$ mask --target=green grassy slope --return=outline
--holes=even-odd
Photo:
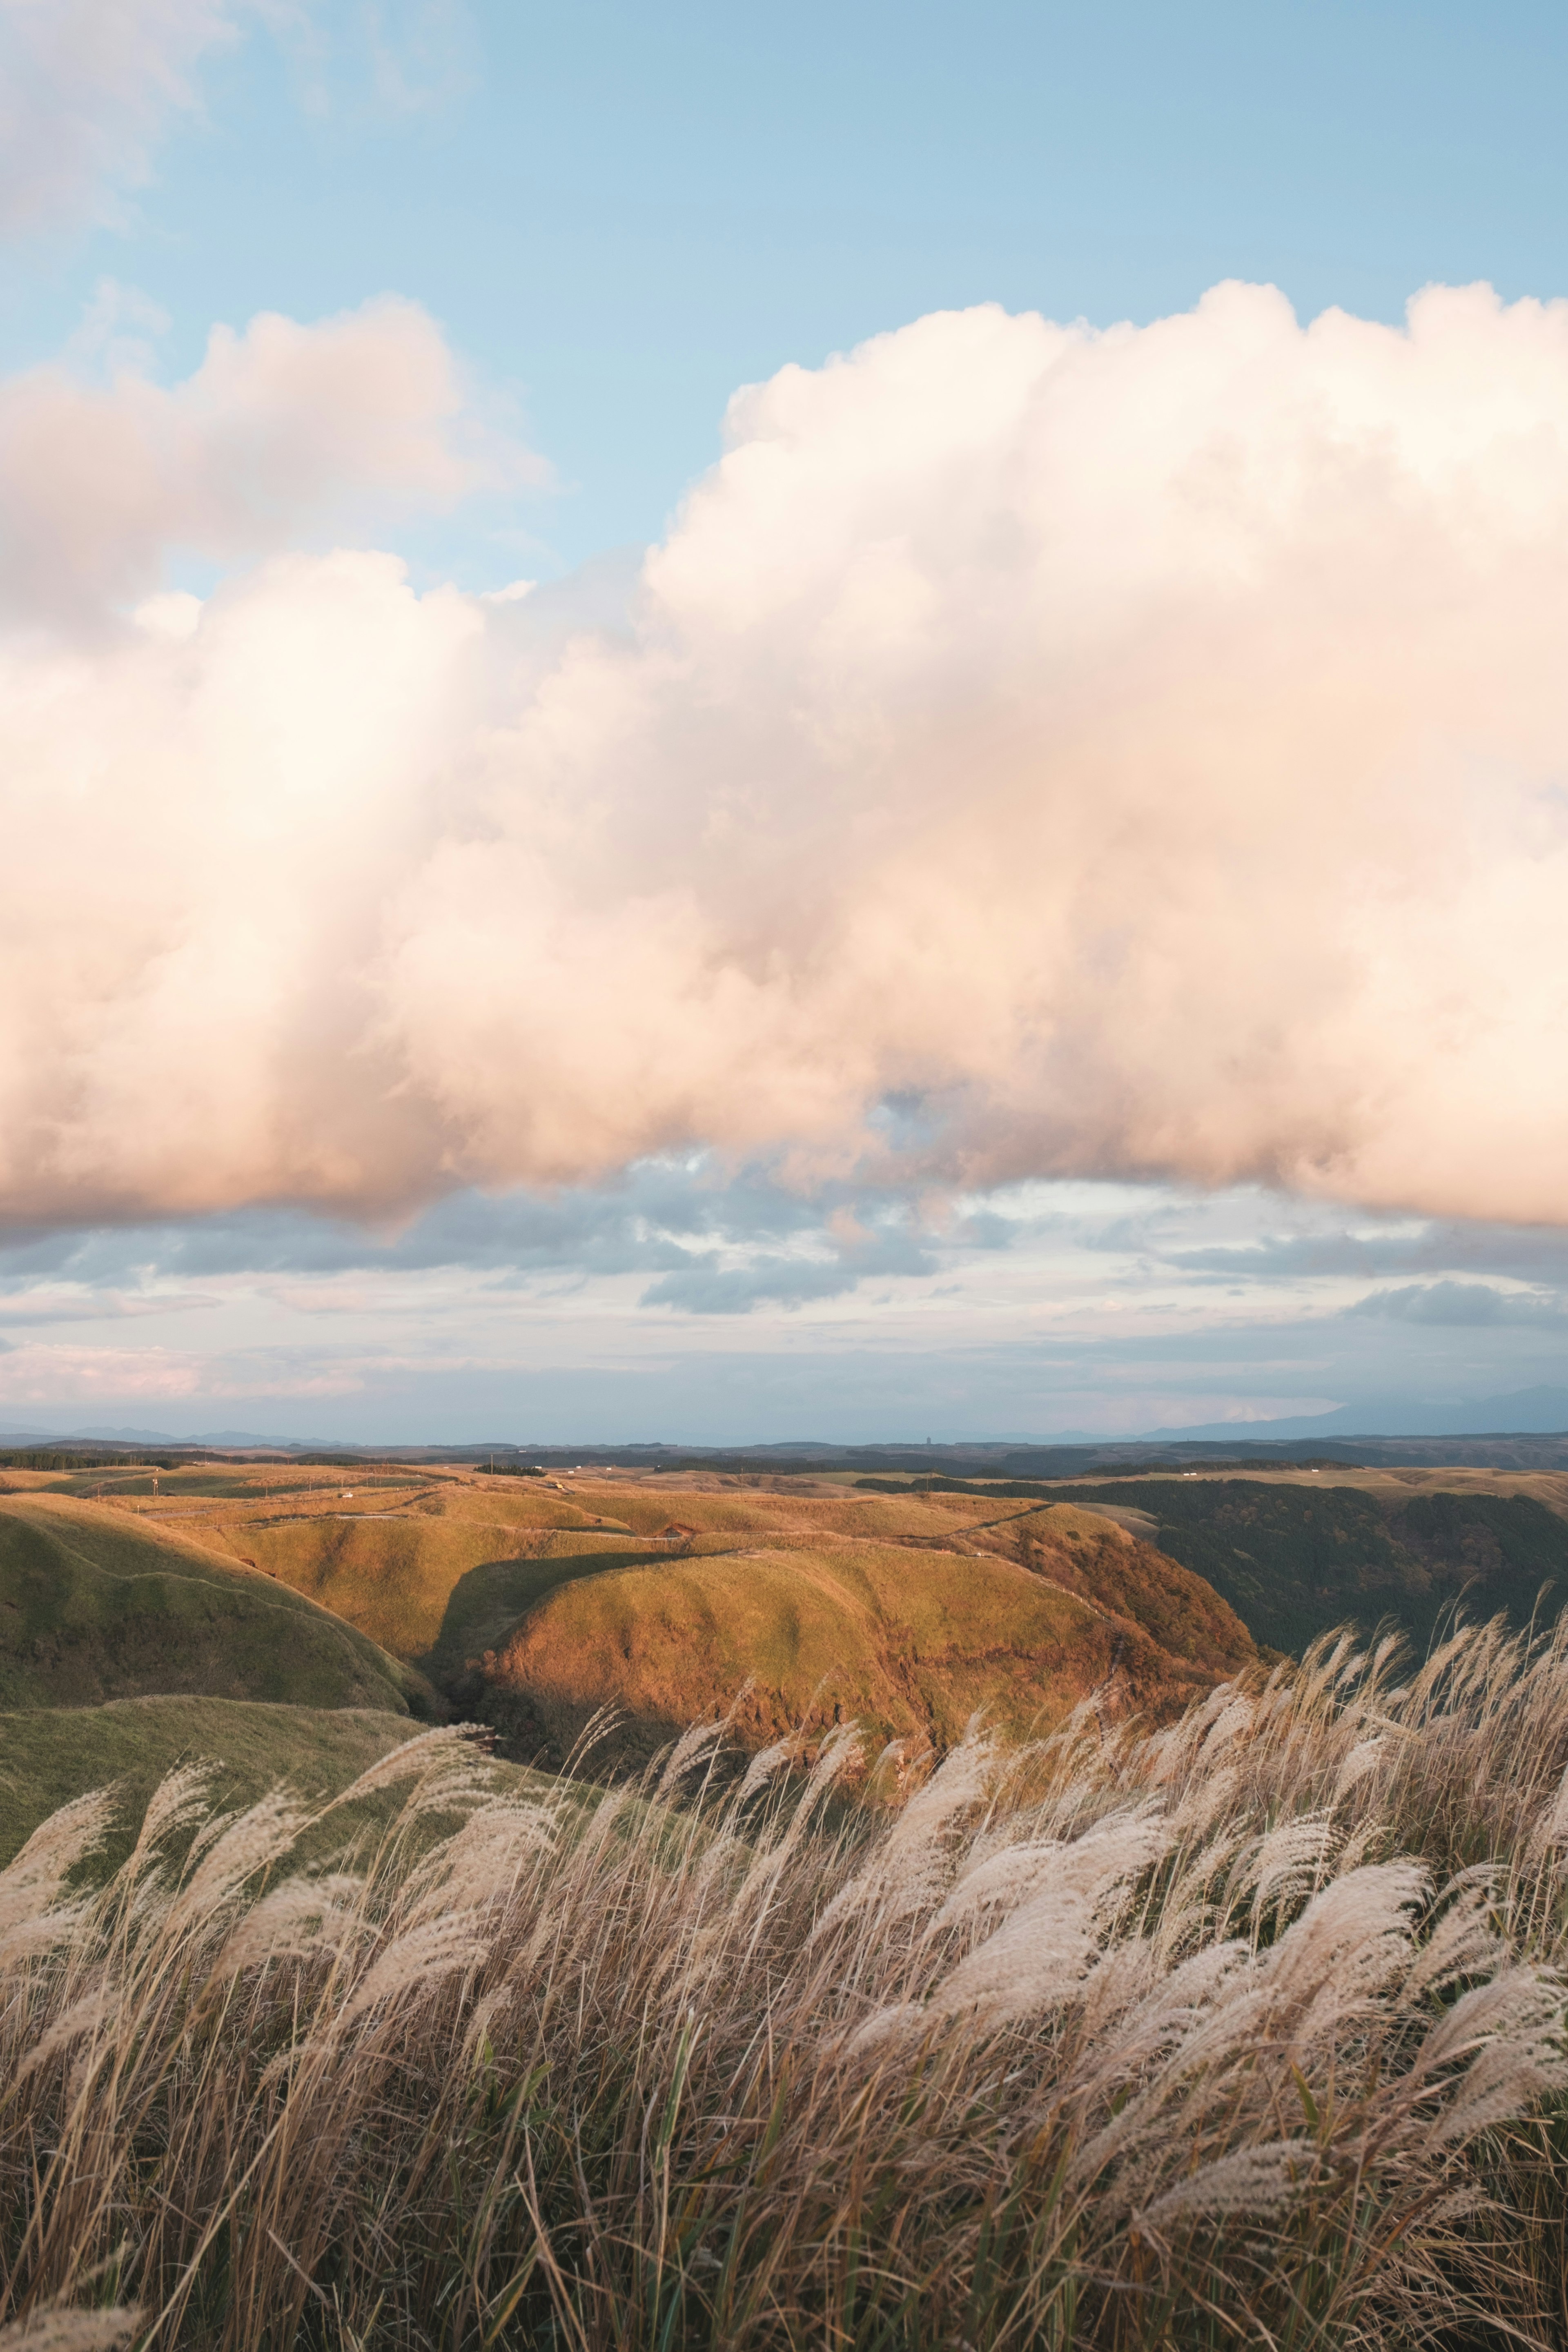
[[[1352,1487],[1226,1480],[1143,1480],[1060,1490],[1082,1501],[1133,1506],[1157,1521],[1159,1548],[1215,1586],[1263,1644],[1298,1653],[1311,1638],[1351,1618],[1368,1627],[1385,1618],[1402,1626],[1419,1647],[1429,1642],[1445,1612],[1458,1601],[1472,1616],[1506,1612],[1516,1625],[1528,1623],[1547,1584],[1542,1612],[1553,1618],[1568,1600],[1568,1521],[1532,1497],[1519,1495],[1368,1493]]]
[[[123,1855],[153,1788],[175,1765],[200,1759],[214,1764],[214,1802],[224,1807],[248,1803],[280,1779],[309,1798],[335,1795],[374,1760],[419,1732],[406,1715],[367,1709],[312,1709],[201,1696],[126,1698],[87,1708],[43,1708],[0,1714],[0,1867],[8,1861],[37,1824],[58,1807],[95,1788],[116,1786],[121,1818],[106,1854],[110,1865]]]
[[[170,1528],[149,1527],[102,1506],[51,1495],[0,1496],[0,1709],[90,1706],[132,1696],[191,1694],[317,1707],[358,1707],[404,1715],[423,1683],[360,1633],[292,1591],[207,1553]]]
[[[223,1699],[144,1697],[81,1709],[36,1709],[0,1715],[0,1869],[50,1812],[91,1790],[112,1787],[118,1810],[98,1866],[111,1871],[129,1850],[153,1790],[176,1766],[196,1762],[208,1767],[213,1810],[230,1810],[249,1804],[280,1781],[311,1805],[337,1796],[374,1761],[419,1735],[424,1727],[403,1715],[355,1708],[315,1709]],[[377,1831],[396,1814],[407,1791],[406,1782],[338,1811],[300,1841],[296,1861],[321,1860],[367,1830]],[[492,1759],[485,1768],[495,1794],[508,1798],[560,1792],[562,1782]],[[574,1800],[589,1809],[601,1792],[568,1784]],[[450,1814],[430,1816],[431,1836],[453,1825]]]

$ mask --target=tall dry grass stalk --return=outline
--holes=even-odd
[[[289,1869],[299,1838],[321,1821],[280,1790],[237,1818],[210,1818],[199,1774],[166,1781],[124,1866],[83,1891],[109,1801],[88,1798],[47,1822],[0,1881],[0,2327],[4,2345],[183,2344],[230,2347],[546,2345],[600,2352],[699,2347],[1353,2347],[1562,2341],[1563,1994],[1558,1975],[1568,1910],[1568,1644],[1464,1628],[1415,1675],[1341,1639],[1255,1689],[1225,1688],[1168,1732],[1108,1731],[1090,1706],[1049,1741],[1008,1753],[976,1730],[896,1813],[841,1801],[853,1739],[837,1734],[805,1769],[781,1747],[720,1793],[720,1729],[684,1739],[656,1783],[589,1803],[569,1784],[534,1802],[486,1793],[480,1762],[453,1734],[431,1733],[372,1770],[348,1798],[406,1791],[389,1825],[325,1868]]]

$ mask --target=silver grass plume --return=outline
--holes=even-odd
[[[1171,2221],[1194,2217],[1211,2218],[1244,2212],[1260,2214],[1274,2211],[1291,2201],[1316,2176],[1321,2167],[1320,2153],[1310,2142],[1297,2139],[1240,2147],[1196,2169],[1137,2213],[1135,2225],[1142,2233],[1159,2234]]]
[[[414,1803],[415,1813],[454,1811],[483,1797],[493,1785],[494,1775],[489,1761],[458,1726],[444,1726],[426,1731],[396,1747],[364,1769],[321,1810],[321,1819],[373,1795],[412,1781],[418,1783]]]
[[[43,2308],[22,2320],[0,2327],[0,2352],[115,2352],[137,2335],[146,2316],[141,2309],[130,2306],[109,2308]]]
[[[0,1874],[0,1969],[69,1938],[76,1933],[86,1910],[81,1903],[63,1904],[61,1900],[70,1872],[100,1850],[113,1814],[113,1791],[100,1789],[70,1801],[43,1822]]]

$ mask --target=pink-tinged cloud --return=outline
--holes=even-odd
[[[279,1350],[222,1355],[154,1347],[122,1349],[34,1342],[0,1352],[0,1401],[8,1405],[40,1404],[47,1406],[94,1402],[245,1397],[336,1397],[355,1394],[363,1384],[359,1369],[343,1363],[327,1367],[290,1360]]]
[[[368,508],[443,509],[495,477],[540,470],[535,461],[478,433],[466,415],[459,374],[437,327],[417,305],[386,298],[310,328],[272,313],[257,317],[243,334],[215,328],[202,366],[185,382],[166,390],[132,368],[106,385],[86,383],[63,367],[41,367],[0,383],[0,616],[16,625],[91,625],[156,586],[171,547],[227,562],[287,546],[300,530],[354,524]]]
[[[528,605],[415,592],[386,555],[279,556],[228,584],[175,635],[162,605],[111,635],[15,635],[0,650],[0,1204],[11,1218],[181,1213],[257,1199],[389,1213],[453,1186],[584,1179],[666,1149],[778,1153],[802,1178],[858,1161],[931,1186],[1037,1173],[1159,1173],[1209,1185],[1250,1178],[1435,1213],[1561,1221],[1567,1213],[1568,830],[1568,308],[1431,289],[1401,331],[1330,313],[1303,329],[1273,290],[1228,285],[1184,317],[1100,333],[987,309],[926,319],[814,373],[792,368],[733,403],[728,452],[646,563],[631,626],[542,643]],[[426,391],[384,434],[374,369],[322,420],[313,375],[226,345],[196,409],[241,416],[226,365],[271,386],[266,436],[304,510],[355,463],[346,416],[366,401],[377,490],[427,495],[452,425]],[[120,592],[121,554],[188,532],[192,501],[240,545],[258,480],[245,432],[200,427],[201,461],[155,478],[142,517],[59,559],[79,608]]]

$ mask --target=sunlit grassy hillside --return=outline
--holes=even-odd
[[[804,1488],[765,1492],[731,1484],[584,1478],[557,1484],[431,1475],[419,1483],[352,1484],[342,1475],[174,1473],[117,1493],[14,1498],[16,1513],[67,1515],[95,1530],[99,1550],[179,1544],[195,1562],[233,1561],[249,1615],[265,1625],[267,1598],[331,1612],[362,1639],[431,1677],[456,1707],[495,1723],[518,1758],[563,1762],[589,1722],[607,1706],[623,1719],[599,1749],[599,1768],[637,1761],[684,1725],[738,1706],[737,1726],[756,1745],[805,1716],[825,1725],[854,1714],[887,1736],[946,1748],[979,1707],[1016,1736],[1055,1722],[1092,1688],[1110,1709],[1162,1719],[1256,1654],[1243,1626],[1206,1585],[1102,1515],[1065,1506]],[[321,1694],[304,1641],[290,1685],[174,1685],[314,1705],[372,1702]],[[35,1685],[34,1701],[71,1694]]]
[[[178,1491],[134,1506],[146,1521],[170,1525],[177,1509],[191,1509],[203,1543],[227,1552],[322,1605],[401,1658],[420,1659],[438,1647],[452,1591],[470,1571],[499,1559],[626,1559],[638,1548],[634,1531],[609,1516],[530,1483],[494,1480],[482,1485],[437,1476],[397,1491],[342,1484],[340,1477],[275,1495],[258,1490],[187,1503]]]
[[[36,1491],[0,1496],[0,1709],[76,1706],[145,1694],[188,1694],[328,1707],[352,1706],[404,1714],[420,1681],[364,1635],[291,1590],[226,1560],[172,1523],[148,1525],[100,1504]]]
[[[854,1716],[883,1737],[946,1748],[979,1707],[1016,1738],[1057,1722],[1092,1688],[1111,1706],[1161,1719],[1257,1654],[1240,1622],[1201,1581],[1100,1516],[1070,1508],[979,1505],[967,1498],[758,1494],[734,1489],[651,1494],[605,1487],[591,1496],[626,1525],[640,1525],[651,1557],[637,1564],[605,1559],[528,1593],[506,1570],[489,1570],[454,1594],[454,1614],[472,1598],[475,1677],[459,1695],[509,1729],[520,1747],[560,1757],[606,1700],[623,1718],[616,1749],[625,1759],[645,1757],[680,1727],[737,1705],[740,1736],[758,1746],[806,1717],[822,1726]],[[507,1600],[526,1601],[507,1631]]]
[[[1128,1612],[1125,1575],[1117,1612],[1079,1562],[1054,1579],[1055,1556],[1041,1545],[1031,1566],[998,1553],[900,1548],[869,1538],[852,1539],[815,1531],[793,1538],[779,1530],[742,1549],[677,1558],[562,1583],[535,1604],[484,1668],[493,1694],[518,1696],[534,1711],[551,1751],[563,1754],[606,1701],[625,1716],[624,1749],[647,1754],[686,1724],[725,1711],[744,1690],[737,1722],[746,1740],[761,1746],[800,1718],[861,1720],[877,1738],[952,1746],[976,1708],[1016,1738],[1055,1725],[1091,1689],[1116,1690],[1122,1704],[1160,1718],[1251,1654],[1251,1644],[1233,1620],[1226,1660],[1202,1664],[1163,1649]],[[1134,1548],[1110,1536],[1108,1549],[1131,1555]]]

